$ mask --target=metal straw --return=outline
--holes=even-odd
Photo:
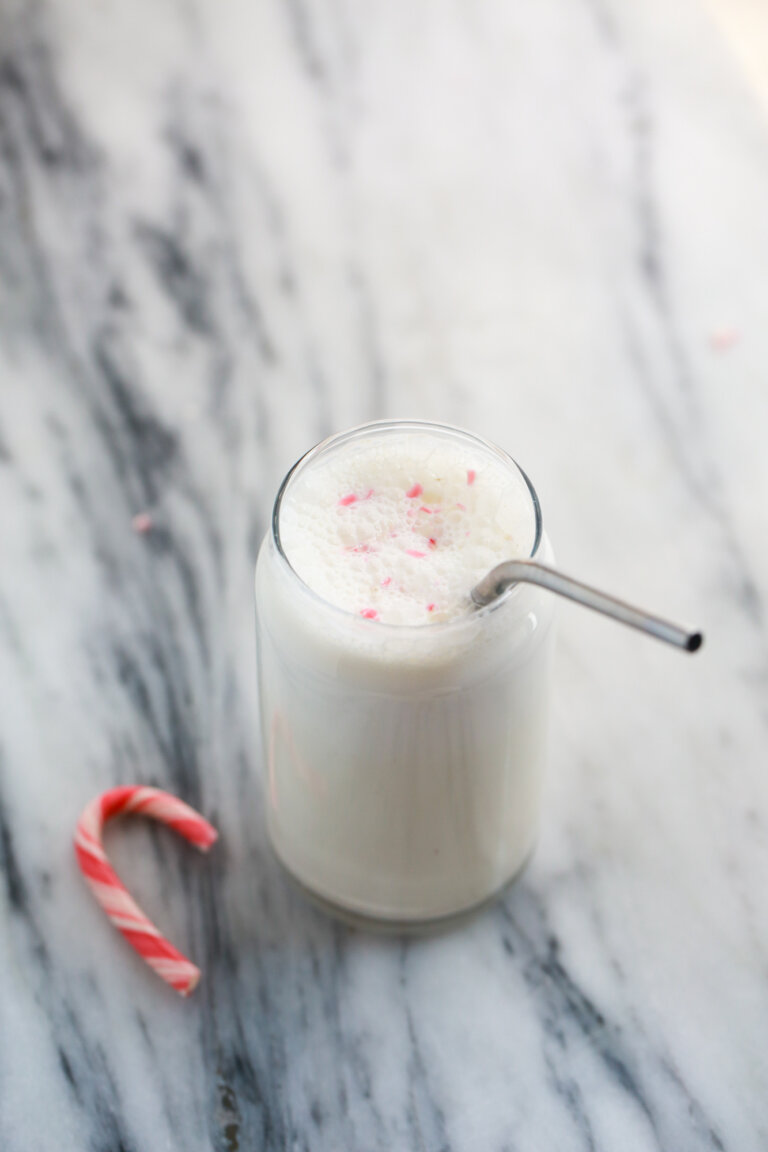
[[[538,585],[666,642],[692,653],[698,650],[704,641],[701,631],[690,631],[661,618],[648,613],[591,587],[537,561],[529,560],[511,560],[498,565],[472,589],[471,598],[476,607],[484,607],[498,597],[509,587],[519,581]]]

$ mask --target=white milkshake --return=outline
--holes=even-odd
[[[293,469],[278,497],[273,528],[262,546],[256,576],[262,725],[269,779],[269,826],[275,849],[286,867],[312,892],[353,913],[394,921],[427,921],[468,909],[501,888],[520,868],[533,846],[545,752],[552,600],[544,591],[523,584],[512,589],[495,605],[478,613],[469,606],[469,589],[494,565],[513,556],[549,556],[533,492],[512,460],[481,440],[452,429],[400,422],[367,426],[320,445]]]

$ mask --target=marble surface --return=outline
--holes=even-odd
[[[766,618],[768,455],[768,116],[703,0],[478,2],[310,0],[0,1],[0,1142],[3,1152],[265,1150],[442,1152],[762,1150],[768,1146],[768,637]],[[569,606],[561,611],[551,770],[539,850],[521,883],[459,933],[408,941],[355,935],[307,907],[272,862],[264,830],[253,649],[252,566],[277,482],[294,457],[327,432],[380,415],[415,415],[466,425],[502,443],[534,478],[562,567],[706,630],[705,650],[690,659]],[[166,832],[134,822],[110,833],[110,852],[144,906],[205,971],[190,1002],[164,988],[108,927],[76,872],[70,840],[80,807],[100,789],[137,780],[172,788],[218,823],[221,845],[203,860]],[[154,531],[134,534],[131,517],[150,512]]]

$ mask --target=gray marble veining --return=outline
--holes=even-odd
[[[391,1149],[436,1152],[721,1150],[755,1152],[768,1147],[768,639],[766,626],[768,429],[768,122],[700,1],[439,4],[288,0],[107,4],[0,1],[0,1146],[4,1152]],[[292,890],[269,854],[263,821],[253,653],[252,566],[277,482],[294,457],[329,431],[385,415],[415,415],[466,425],[503,444],[533,476],[562,568],[706,629],[707,647],[691,662],[576,609],[562,609],[548,804],[537,855],[519,885],[460,931],[428,939],[368,938],[327,921]],[[109,928],[78,876],[70,844],[78,812],[95,791],[132,781],[172,788],[218,824],[221,844],[203,860],[164,830],[134,822],[109,833],[110,852],[143,906],[205,972],[189,1003],[160,985]],[[131,518],[149,512],[153,531],[135,534]]]

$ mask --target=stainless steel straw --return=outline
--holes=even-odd
[[[471,599],[475,606],[484,608],[515,583],[524,582],[538,585],[650,635],[691,653],[697,651],[703,643],[703,634],[699,631],[691,631],[630,605],[625,602],[591,587],[537,561],[521,559],[503,562],[490,571],[472,590]]]

